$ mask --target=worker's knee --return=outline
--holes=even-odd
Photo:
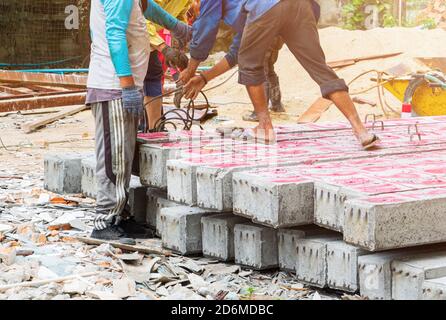
[[[343,79],[335,79],[324,83],[320,85],[321,92],[323,97],[327,99],[329,99],[332,94],[336,92],[347,92],[350,90]]]
[[[264,61],[259,59],[249,59],[249,56],[245,55],[239,55],[239,83],[243,85],[250,86],[256,86],[264,83],[266,80]]]
[[[262,84],[266,81],[266,77],[263,70],[257,71],[243,70],[239,70],[239,83],[246,86],[257,86]]]

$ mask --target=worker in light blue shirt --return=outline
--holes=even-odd
[[[188,68],[182,72],[180,79],[185,83],[185,98],[195,98],[203,87],[211,80],[231,69],[238,61],[239,67],[239,83],[246,86],[259,122],[258,126],[252,130],[246,130],[244,138],[255,139],[260,142],[269,143],[275,142],[275,136],[266,98],[264,85],[265,79],[265,69],[264,62],[265,56],[276,38],[280,36],[298,61],[320,87],[322,96],[330,100],[335,104],[351,123],[354,133],[364,149],[368,149],[374,146],[380,140],[377,136],[370,134],[362,123],[354,105],[348,93],[348,88],[344,80],[340,79],[332,69],[327,65],[324,53],[320,44],[315,11],[319,10],[319,5],[313,0],[202,0],[200,15],[193,27],[193,38],[191,44],[191,59]],[[210,70],[201,73],[195,76],[198,65],[207,57],[214,43],[220,20],[233,27],[238,33],[227,56]]]
[[[190,27],[170,15],[152,0],[91,0],[90,25],[92,42],[90,64],[87,86],[87,104],[91,106],[95,121],[96,178],[97,182],[96,215],[91,237],[103,240],[121,241],[129,244],[134,243],[133,238],[140,238],[150,236],[149,230],[137,224],[129,215],[125,208],[128,199],[129,185],[136,144],[136,137],[139,118],[144,113],[142,88],[148,67],[150,47],[146,18],[172,31],[174,36],[185,42],[189,40]]]

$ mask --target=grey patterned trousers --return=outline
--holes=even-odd
[[[96,144],[95,149],[96,159],[97,163],[96,168],[97,190],[96,209],[97,214],[94,223],[95,230],[102,230],[113,224],[119,223],[121,215],[127,202],[132,165],[135,151],[138,121],[133,115],[124,111],[122,105],[121,99],[100,103],[92,104],[92,110],[95,120],[95,140]]]

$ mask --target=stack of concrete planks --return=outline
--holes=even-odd
[[[139,174],[143,192],[133,192],[146,195],[132,198],[133,203],[144,201],[145,217],[140,205],[132,205],[139,221],[146,221],[162,238],[164,247],[185,255],[202,255],[260,270],[276,268],[295,273],[297,278],[304,283],[312,286],[359,293],[371,299],[446,299],[446,169],[442,168],[446,157],[446,117],[427,117],[366,123],[382,140],[379,148],[363,152],[346,123],[312,124],[277,127],[278,144],[266,145],[234,140],[214,132],[201,131],[147,134],[139,136]],[[91,161],[84,160],[81,167],[92,166]],[[84,179],[87,187],[92,183],[92,176]],[[94,194],[89,188],[85,194]],[[82,170],[91,174],[92,170]]]

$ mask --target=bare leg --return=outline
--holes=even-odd
[[[153,101],[149,103],[146,107],[146,112],[148,119],[148,128],[149,130],[154,129],[156,122],[161,118],[162,114],[162,100],[161,98]],[[145,97],[144,99],[145,104],[149,101],[153,99],[155,97]]]
[[[247,90],[251,100],[254,106],[254,110],[258,118],[259,122],[258,126],[254,129],[256,136],[262,139],[265,139],[266,142],[271,142],[275,139],[274,134],[273,127],[268,108],[268,104],[264,88],[264,84],[256,86],[247,86]]]
[[[333,92],[329,97],[330,99],[335,104],[348,120],[352,126],[354,132],[356,136],[362,145],[366,145],[372,141],[375,136],[368,131],[361,121],[358,114],[354,104],[350,97],[348,93],[344,91]]]

